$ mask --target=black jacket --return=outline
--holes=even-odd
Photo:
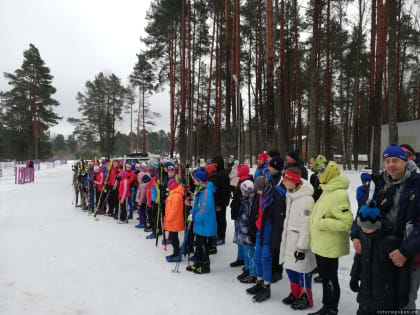
[[[240,188],[240,186],[244,181],[249,180],[253,181],[253,179],[251,175],[249,178],[245,179],[239,181],[237,186],[236,187],[233,192],[233,198],[230,204],[231,212],[231,218],[232,220],[236,220],[238,218],[240,210],[241,202],[241,198],[242,194]]]
[[[230,181],[229,176],[224,167],[224,162],[222,157],[216,156],[212,161],[213,163],[217,163],[218,167],[217,168],[217,173],[210,179],[215,185],[217,189],[214,195],[215,203],[215,207],[228,207],[231,195]]]
[[[408,296],[410,289],[410,270],[408,261],[403,268],[396,267],[389,257],[389,253],[399,248],[400,241],[397,237],[390,235],[390,227],[388,231],[382,229],[370,234],[361,233],[360,239],[362,248],[362,255],[355,255],[351,273],[352,280],[360,280],[360,288],[358,293],[357,300],[360,305],[359,308],[368,312],[373,312],[378,309],[398,309],[404,306],[408,301]]]

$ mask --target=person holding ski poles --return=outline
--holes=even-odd
[[[119,204],[119,212],[118,223],[121,224],[125,223],[126,224],[128,223],[127,216],[126,203],[126,199],[130,197],[129,184],[129,178],[128,180],[127,172],[123,170],[119,174],[117,178],[119,182],[119,198],[118,196]]]

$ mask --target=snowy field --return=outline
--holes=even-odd
[[[35,174],[35,184],[14,185],[13,172],[7,171],[0,180],[0,314],[14,315],[31,314],[75,314],[79,315],[90,314],[110,315],[123,314],[213,314],[307,314],[307,311],[294,311],[280,301],[289,294],[289,283],[285,274],[283,279],[272,286],[272,298],[261,304],[253,303],[244,290],[250,286],[238,282],[235,277],[241,272],[240,268],[232,268],[228,266],[236,257],[236,247],[233,243],[233,225],[228,213],[227,243],[219,247],[217,255],[211,256],[211,274],[198,275],[185,271],[186,261],[182,262],[179,274],[170,272],[174,265],[166,263],[165,257],[171,249],[165,252],[160,244],[156,249],[154,240],[146,240],[144,231],[135,229],[136,220],[131,220],[129,225],[117,225],[114,219],[101,216],[100,221],[96,221],[78,208],[72,205],[73,193],[71,164],[48,169],[44,164]],[[352,258],[352,254],[340,259],[339,273],[341,288],[340,314],[355,314],[357,309],[356,296],[348,287]],[[360,182],[358,173],[347,173],[352,183],[349,193],[352,200],[352,211],[356,208],[355,191]],[[314,282],[313,287],[315,305],[313,311],[321,307],[322,286]]]

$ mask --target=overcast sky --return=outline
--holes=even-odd
[[[29,48],[29,43],[33,44],[39,49],[41,56],[54,77],[53,84],[57,89],[55,97],[61,104],[56,110],[64,119],[57,126],[52,129],[53,134],[61,133],[67,135],[72,133],[73,126],[67,123],[67,117],[80,117],[75,97],[78,91],[84,91],[84,85],[87,80],[92,80],[96,74],[102,71],[108,73],[113,72],[126,83],[136,61],[136,54],[141,50],[140,36],[145,36],[144,28],[146,24],[145,16],[150,4],[150,0],[8,0],[0,0],[0,90],[8,90],[9,86],[3,76],[3,72],[12,72],[21,66],[23,59],[23,51]],[[152,97],[150,101],[153,111],[159,112],[163,115],[157,122],[155,129],[169,130],[169,93],[162,93]],[[126,132],[130,130],[130,123],[128,118],[123,121],[119,128]]]

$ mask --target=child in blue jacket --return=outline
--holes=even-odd
[[[193,231],[196,236],[196,252],[195,257],[196,259],[195,264],[187,267],[187,271],[192,271],[197,274],[210,273],[210,261],[209,257],[207,239],[216,236],[217,232],[216,215],[214,195],[216,188],[212,182],[207,182],[207,176],[204,170],[199,169],[194,172],[193,179],[196,187],[194,200],[190,218],[193,221],[194,225]]]

